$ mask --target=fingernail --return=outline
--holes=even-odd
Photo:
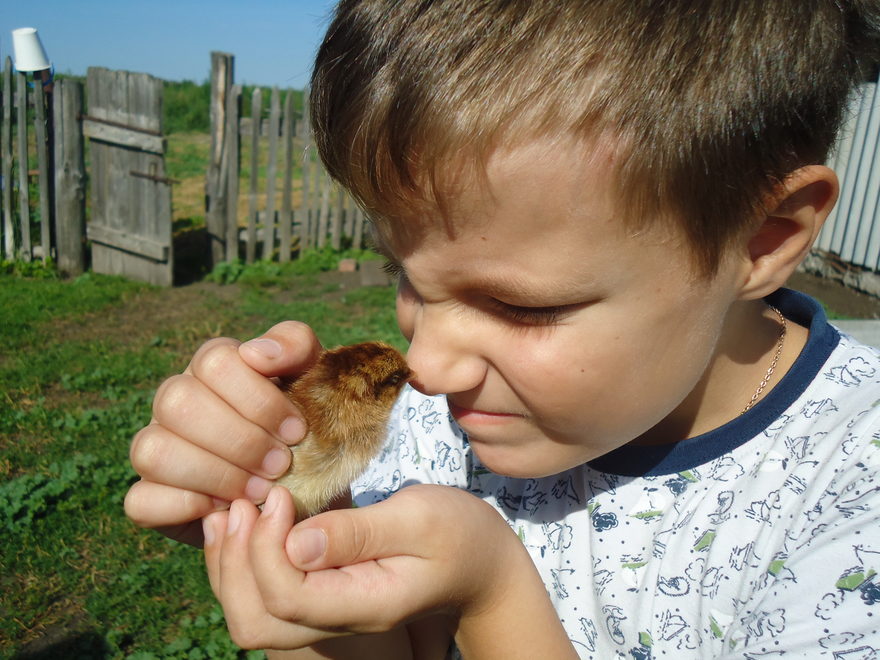
[[[294,527],[292,541],[292,551],[296,559],[296,563],[302,565],[310,563],[318,559],[324,554],[327,543],[327,538],[325,532],[321,529],[310,528],[299,530]]]
[[[262,516],[271,516],[277,509],[280,502],[280,494],[276,488],[273,488],[269,493],[264,504],[262,512]]]
[[[296,416],[292,416],[285,419],[279,427],[279,436],[285,441],[289,443],[294,443],[300,441],[305,436],[306,430],[306,426],[304,420]]]
[[[272,486],[272,482],[257,476],[253,476],[248,481],[245,488],[245,493],[248,498],[255,503],[263,502]]]
[[[212,502],[214,506],[216,511],[220,511],[227,510],[230,505],[230,501],[219,498],[213,497]]]
[[[241,522],[242,517],[240,505],[233,503],[230,509],[226,530],[227,536],[232,536],[237,530]]]
[[[276,449],[269,450],[262,463],[262,468],[268,475],[279,475],[286,470],[290,462],[291,452],[287,449]]]
[[[212,516],[207,516],[202,519],[203,534],[205,545],[210,545],[214,543],[216,536]]]
[[[254,351],[267,358],[276,358],[280,356],[282,351],[282,348],[280,344],[274,340],[266,338],[256,338],[242,344],[242,348],[247,348]]]

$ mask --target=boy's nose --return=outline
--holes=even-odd
[[[407,353],[407,362],[416,375],[410,383],[414,388],[427,395],[445,394],[469,391],[480,385],[485,376],[487,366],[485,361],[475,349],[473,342],[468,342],[467,332],[460,327],[458,331],[445,328],[443,322],[436,323],[424,319],[416,325],[410,341],[410,347]]]

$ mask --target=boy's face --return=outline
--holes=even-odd
[[[428,394],[446,394],[451,411],[483,463],[497,473],[520,477],[546,476],[580,464],[640,437],[658,424],[690,432],[696,419],[724,422],[736,415],[744,403],[731,396],[730,409],[706,410],[700,396],[729,310],[746,275],[744,260],[728,259],[713,279],[695,277],[687,249],[671,230],[656,227],[633,234],[615,213],[610,184],[611,160],[596,153],[589,158],[573,143],[535,143],[496,155],[487,162],[488,185],[463,186],[452,210],[450,225],[438,216],[424,221],[424,232],[416,239],[403,239],[388,231],[379,237],[384,249],[402,269],[397,305],[398,323],[411,344],[407,359],[416,376],[413,386]]]

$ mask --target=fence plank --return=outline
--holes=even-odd
[[[330,224],[331,241],[332,249],[339,250],[341,246],[341,241],[344,230],[343,221],[345,198],[343,189],[334,183],[332,187],[336,188],[335,202]]]
[[[42,259],[44,263],[51,259],[52,237],[51,227],[55,224],[52,221],[52,199],[49,179],[50,157],[48,149],[47,128],[47,97],[41,81],[36,81],[34,87],[34,106],[35,144],[38,162],[38,175],[40,218],[40,241],[42,252]]]
[[[221,262],[233,250],[227,241],[227,221],[229,216],[228,203],[228,184],[230,179],[226,148],[229,143],[228,130],[229,123],[226,115],[229,104],[228,97],[233,86],[234,56],[228,53],[211,52],[211,96],[210,107],[211,137],[210,158],[206,175],[206,226],[212,265]],[[234,248],[237,253],[237,236]]]
[[[288,91],[285,98],[283,121],[284,161],[282,200],[280,216],[279,249],[279,260],[284,263],[290,260],[291,254],[292,202],[293,156],[295,133],[295,119],[293,113],[293,91]]]
[[[5,59],[2,77],[2,128],[0,134],[0,164],[2,168],[0,172],[0,182],[2,182],[2,210],[3,222],[2,229],[3,233],[2,252],[0,256],[12,259],[15,250],[12,199],[12,190],[13,186],[12,175],[12,72],[11,60],[8,55]]]
[[[166,140],[163,136],[159,136],[116,124],[112,124],[92,118],[84,118],[83,129],[85,136],[118,145],[131,147],[139,150],[152,152],[160,155],[165,153],[166,147]]]
[[[271,93],[268,137],[269,141],[269,154],[266,175],[266,221],[264,227],[263,258],[270,258],[273,252],[276,232],[276,182],[278,145],[280,122],[280,93],[278,88],[274,87]]]
[[[302,155],[301,196],[298,231],[300,252],[306,248],[311,247],[309,227],[310,200],[311,166],[311,135],[308,94],[304,94],[303,105],[303,118],[300,124],[300,130],[303,147]]]
[[[81,128],[82,100],[82,84],[76,81],[64,79],[56,82],[54,91],[55,153],[55,217],[57,262],[59,270],[65,275],[78,275],[85,270],[85,170],[83,152],[83,136]]]
[[[241,111],[241,85],[232,85],[231,92],[227,95],[225,136],[227,142],[225,150],[226,202],[226,215],[224,219],[226,251],[225,256],[226,261],[232,262],[239,257],[238,219],[238,212],[240,160],[240,149],[241,137],[238,129]]]
[[[262,107],[262,94],[260,88],[256,88],[253,93],[251,107],[251,122],[250,126],[251,142],[250,177],[247,233],[246,256],[246,263],[253,263],[256,252],[257,199],[257,192],[259,180],[259,164],[260,130]]]
[[[28,171],[27,128],[26,114],[27,110],[27,89],[26,74],[19,72],[16,76],[17,108],[17,126],[18,166],[19,177],[20,247],[19,255],[22,260],[31,261],[32,251],[30,232]]]

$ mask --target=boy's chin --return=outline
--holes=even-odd
[[[566,462],[562,457],[548,456],[548,452],[539,450],[533,445],[508,445],[502,446],[495,443],[483,443],[476,437],[469,435],[468,440],[482,467],[500,476],[522,479],[536,479],[555,475],[582,464],[591,458],[583,460],[579,457]]]

